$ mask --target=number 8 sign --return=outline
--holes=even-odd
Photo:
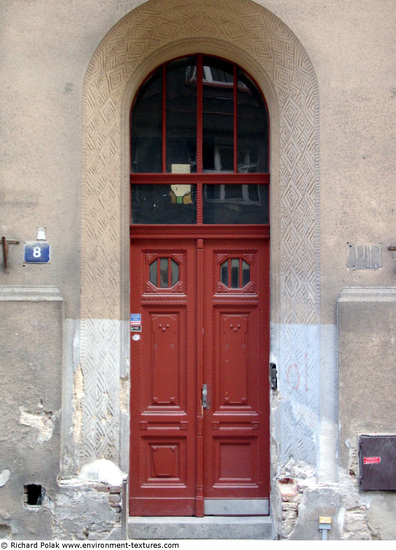
[[[24,247],[24,263],[50,263],[50,245],[45,242],[27,242]]]

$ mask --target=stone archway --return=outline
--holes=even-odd
[[[273,242],[272,310],[273,320],[272,350],[278,366],[283,399],[276,413],[280,419],[278,454],[284,463],[289,456],[315,464],[317,419],[319,412],[320,347],[319,314],[320,299],[319,258],[318,92],[315,74],[306,52],[291,31],[276,17],[252,0],[232,0],[226,3],[215,0],[151,0],[142,4],[122,19],[105,37],[94,54],[86,74],[83,104],[81,358],[80,377],[84,390],[75,399],[75,409],[78,413],[78,428],[76,438],[76,467],[95,458],[107,458],[126,468],[127,449],[122,442],[128,429],[127,390],[128,325],[126,316],[128,255],[128,156],[127,133],[130,102],[139,84],[150,69],[179,53],[200,52],[225,56],[239,63],[254,76],[269,101],[272,128],[273,198],[272,202]],[[300,364],[304,371],[304,384],[291,378]]]

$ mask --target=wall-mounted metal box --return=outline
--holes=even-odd
[[[360,486],[361,490],[379,490],[383,491],[396,490],[396,435],[362,435],[359,439],[359,455],[360,477]]]

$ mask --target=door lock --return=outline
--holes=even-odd
[[[202,408],[206,409],[208,407],[208,403],[207,394],[208,396],[207,384],[203,384],[202,389]]]

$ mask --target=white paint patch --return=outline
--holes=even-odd
[[[338,432],[339,428],[338,423],[338,375],[337,360],[338,346],[337,329],[336,325],[328,324],[323,324],[321,327],[321,370],[320,377],[321,381],[320,416],[319,451],[318,475],[319,481],[336,482],[338,479]]]
[[[7,469],[6,469],[2,471],[0,475],[0,487],[3,487],[8,481],[10,477],[11,472]]]
[[[277,365],[278,388],[277,409],[274,413],[275,440],[279,443],[278,453],[280,464],[285,463],[292,457],[296,460],[301,460],[317,468],[321,479],[335,480],[337,476],[337,408],[338,404],[337,389],[337,341],[335,325],[271,324],[271,361]]]
[[[75,440],[79,445],[79,464],[84,463],[88,460],[95,460],[99,457],[105,457],[118,464],[120,448],[120,378],[123,374],[123,345],[126,353],[128,341],[123,340],[124,330],[127,322],[105,319],[83,319],[81,323],[81,376],[84,393],[79,392],[80,398],[77,404],[82,414],[74,418],[76,433]]]
[[[52,413],[41,411],[38,413],[30,413],[25,411],[23,407],[19,407],[21,414],[20,419],[20,423],[34,428],[38,430],[37,442],[41,444],[51,439],[53,433],[54,427],[54,417]]]
[[[126,377],[120,379],[120,408],[121,412],[127,414],[129,409],[129,390],[130,386],[129,383],[129,379]]]
[[[85,394],[84,389],[84,379],[82,370],[80,364],[74,374],[73,397],[73,413],[74,437],[76,442],[81,442],[82,436],[82,408],[81,401]]]
[[[282,398],[279,403],[279,409],[276,414],[276,422],[279,432],[276,436],[278,444],[278,454],[281,463],[285,464],[291,457],[315,465],[317,461],[317,449],[320,403],[320,325],[291,324],[271,324],[271,357],[276,358],[278,378],[278,392]]]
[[[84,465],[81,470],[79,477],[87,481],[92,481],[106,483],[115,486],[120,486],[125,478],[125,474],[111,461],[104,459],[99,459]]]

